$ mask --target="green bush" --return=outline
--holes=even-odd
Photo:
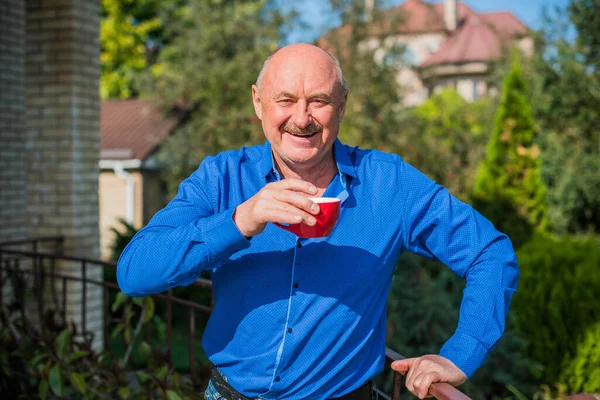
[[[556,238],[546,234],[537,233],[517,253],[521,271],[519,287],[513,301],[521,333],[530,344],[528,353],[544,366],[539,376],[540,381],[553,387],[564,386],[568,393],[587,392],[600,392],[600,248],[594,239]]]

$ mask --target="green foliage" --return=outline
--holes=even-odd
[[[541,177],[547,189],[548,230],[559,234],[597,232],[600,225],[600,132],[598,128],[600,117],[600,70],[598,66],[598,58],[594,56],[594,48],[589,45],[598,42],[598,25],[595,19],[600,13],[589,13],[593,8],[592,2],[585,0],[574,0],[566,10],[559,9],[553,14],[547,15],[543,30],[536,35],[536,50],[534,55],[523,64],[523,70],[529,91],[534,118],[538,125],[539,133],[534,140],[541,150]],[[499,78],[505,74],[506,65],[497,68]],[[568,36],[574,30],[577,35],[574,40]]]
[[[150,7],[155,7],[157,2],[153,0],[101,0],[102,16],[100,32],[101,50],[101,75],[100,90],[102,98],[129,98],[135,94],[133,83],[135,75],[148,66],[148,61],[146,44],[153,33],[157,32],[161,27],[161,21],[150,13],[143,13]],[[146,14],[147,19],[141,19],[137,17]]]
[[[483,158],[495,107],[494,99],[484,98],[472,103],[467,102],[453,89],[449,88],[432,96],[418,107],[405,111],[398,133],[390,138],[389,147],[403,156],[405,160],[418,168],[432,179],[450,190],[452,194],[466,202],[470,199],[477,166]]]
[[[533,143],[535,129],[524,81],[522,77],[519,61],[515,55],[511,69],[504,81],[501,101],[496,115],[495,126],[487,150],[487,155],[477,174],[473,194],[473,201],[477,209],[497,225],[498,229],[508,234],[517,246],[523,243],[533,230],[545,228],[547,216],[545,201],[545,189],[540,176],[540,148]]]
[[[600,96],[593,94],[594,87],[600,88],[600,79],[594,77],[582,63],[575,48],[571,44],[560,41],[551,46],[555,55],[542,59],[535,59],[536,71],[531,71],[532,79],[539,86],[534,93],[533,102],[542,133],[537,140],[542,150],[542,177],[548,189],[547,194],[549,213],[549,227],[552,231],[560,233],[595,231],[600,224],[600,138],[597,122],[600,117]]]
[[[166,29],[172,23],[180,7],[184,4],[186,0],[101,0],[102,16],[100,30],[101,54],[101,71],[100,90],[101,98],[129,98],[139,95],[139,81],[146,70],[153,64],[161,48],[171,40]]]
[[[598,368],[600,359],[600,304],[597,297],[600,292],[600,275],[597,270],[600,265],[600,249],[593,238],[585,240],[573,238],[555,238],[547,234],[538,233],[517,252],[521,271],[519,289],[514,296],[513,307],[518,319],[520,331],[529,343],[528,354],[543,365],[543,369],[538,376],[539,382],[562,386],[570,393],[600,391],[600,377]]]
[[[190,400],[204,398],[199,390],[169,366],[166,350],[150,346],[142,337],[141,333],[156,319],[153,297],[131,298],[120,292],[111,310],[120,317],[110,336],[122,338],[126,350],[123,357],[116,357],[114,352],[105,351],[99,352],[92,348],[93,336],[76,331],[75,325],[64,324],[60,313],[53,309],[48,310],[41,324],[24,314],[21,303],[26,297],[16,295],[13,303],[1,309],[2,325],[0,340],[0,390],[6,398],[32,398],[107,399],[161,399],[165,398]],[[25,275],[18,271],[10,271],[10,282],[23,281]],[[142,368],[133,363],[134,351],[139,356]]]
[[[577,45],[581,53],[585,58],[588,63],[600,68],[600,3],[596,0],[571,0],[568,9],[570,18],[578,32],[577,41]],[[596,74],[600,73],[596,70]]]
[[[146,77],[144,92],[152,94],[164,111],[173,113],[182,121],[181,125],[162,147],[158,156],[167,167],[164,177],[170,194],[174,194],[179,183],[193,171],[204,157],[221,151],[262,142],[264,138],[259,121],[254,114],[251,98],[251,86],[255,81],[262,64],[269,54],[277,48],[280,32],[280,26],[285,20],[268,1],[252,0],[226,2],[196,0],[181,9],[177,21],[170,28],[170,34],[175,39],[164,48],[152,70],[152,75]]]

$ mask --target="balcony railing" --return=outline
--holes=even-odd
[[[61,282],[60,286],[53,283],[50,295],[52,305],[61,312],[63,320],[66,320],[67,285],[69,281],[82,283],[81,312],[82,332],[87,333],[86,318],[87,289],[89,285],[101,287],[103,291],[103,328],[104,348],[110,351],[111,343],[109,330],[111,325],[109,300],[111,291],[118,292],[119,288],[116,283],[93,279],[88,276],[89,268],[117,268],[114,263],[85,258],[63,255],[63,237],[57,236],[7,242],[0,243],[0,310],[4,297],[3,291],[5,271],[12,269],[31,275],[33,285],[42,293],[43,283],[49,278],[56,282]],[[213,303],[206,305],[173,296],[173,289],[165,293],[152,295],[155,300],[164,301],[166,310],[166,349],[169,366],[173,367],[171,356],[173,335],[173,306],[178,305],[188,309],[189,320],[188,343],[190,377],[194,385],[200,388],[201,384],[198,377],[195,353],[197,343],[196,320],[196,312],[208,314],[212,311]],[[447,383],[431,384],[429,395],[440,400],[469,400],[469,397]],[[391,396],[378,389],[374,389],[379,399],[399,400],[404,378],[401,374],[394,372]],[[57,272],[57,264],[66,262],[79,268],[79,276]],[[400,354],[386,347],[386,368],[394,361],[405,358]],[[212,281],[200,278],[191,285],[207,290],[212,290]],[[46,306],[44,296],[38,296],[37,305],[40,320],[42,320]],[[59,299],[56,287],[60,287],[62,292]],[[146,330],[146,336],[149,341],[150,330]],[[25,309],[20,311],[25,318]],[[21,268],[27,263],[28,268]],[[39,251],[43,247],[45,251]]]

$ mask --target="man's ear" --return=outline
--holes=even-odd
[[[346,108],[348,93],[349,91],[346,89],[344,89],[343,99],[340,105],[339,120],[340,124],[341,123],[344,117]]]
[[[257,115],[258,119],[262,121],[262,107],[261,100],[259,94],[259,90],[257,86],[256,85],[252,85],[252,97],[255,114]]]

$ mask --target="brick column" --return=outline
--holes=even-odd
[[[98,161],[99,157],[99,45],[100,2],[96,0],[26,0],[26,88],[27,156],[28,203],[32,236],[61,234],[66,237],[66,254],[95,259],[99,259]],[[97,344],[102,343],[102,290],[88,284],[86,300],[86,324],[88,329],[96,332]],[[67,317],[81,324],[82,284],[69,283]],[[78,277],[81,271],[78,264],[63,264],[62,269]],[[102,280],[101,269],[88,266],[87,276]]]
[[[25,151],[26,141],[24,118],[25,114],[25,95],[24,88],[25,56],[24,52],[25,42],[25,11],[24,0],[0,0],[0,155],[0,242],[13,239],[25,237],[27,233],[26,224],[26,168],[23,156]]]

